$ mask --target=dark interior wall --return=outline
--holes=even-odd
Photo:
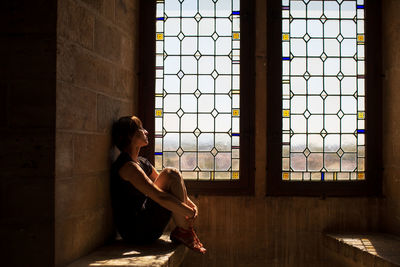
[[[400,8],[400,2],[395,0],[389,0],[387,1],[382,1],[382,27],[383,57],[383,70],[384,74],[383,87],[383,149],[384,171],[384,181],[383,186],[385,198],[383,209],[383,220],[385,230],[400,235],[400,144],[399,140],[400,136],[400,120],[398,116],[400,109],[400,51],[399,47],[400,39],[400,18],[397,13]]]
[[[57,16],[57,94],[56,98],[57,114],[56,124],[55,183],[55,259],[57,267],[63,265],[89,252],[102,244],[113,235],[113,230],[109,194],[109,170],[111,154],[110,130],[112,121],[122,116],[131,114],[135,108],[137,77],[136,49],[138,40],[138,1],[126,0],[59,0]]]
[[[55,101],[56,79],[55,69],[56,65],[56,17],[57,1],[37,1],[7,0],[0,3],[0,145],[0,244],[1,266],[52,266],[54,259],[54,161]]]

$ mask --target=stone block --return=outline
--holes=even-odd
[[[122,35],[121,42],[121,63],[123,67],[127,69],[132,71],[133,73],[137,73],[138,69],[139,69],[137,65],[138,63],[138,56],[137,52],[138,50],[136,45],[135,47],[135,42],[130,38],[124,35]]]
[[[57,116],[56,125],[57,129],[79,130],[88,131],[92,131],[96,130],[97,124],[96,114],[97,94],[88,90],[73,86],[65,82],[57,82],[57,95],[56,99],[57,103]]]
[[[383,227],[386,231],[400,236],[400,227],[399,229],[400,221],[400,216],[397,214],[400,214],[400,203],[393,200],[388,199],[382,206],[384,210],[383,210],[382,214],[383,220]]]
[[[94,40],[94,51],[104,57],[113,61],[119,61],[121,56],[121,32],[115,27],[111,26],[108,24],[104,23],[104,19],[96,19],[95,23]]]
[[[119,100],[106,96],[102,95],[98,95],[98,107],[97,111],[98,125],[98,131],[103,132],[110,133],[111,127],[112,127],[112,123],[122,116],[127,116],[132,114],[132,102],[123,102]]]
[[[139,114],[139,103],[141,102],[139,92],[139,79],[137,75],[135,75],[134,78],[133,99],[133,114]]]
[[[75,245],[74,237],[78,234],[83,234],[81,233],[77,233],[75,228],[76,228],[75,222],[81,218],[73,218],[69,219],[64,219],[56,220],[55,227],[55,266],[63,266],[79,257],[81,254],[85,253],[78,250],[80,249]]]
[[[400,54],[398,50],[398,45],[397,45],[400,41],[399,32],[399,28],[400,20],[397,15],[397,11],[400,7],[400,3],[397,1],[383,1],[382,4],[382,30],[382,38],[384,49],[382,51],[383,60],[384,64],[384,69],[389,68],[394,68],[399,70],[399,66]]]
[[[57,179],[55,183],[55,191],[56,201],[55,207],[56,213],[55,215],[57,219],[62,219],[81,216],[89,212],[97,210],[97,209],[110,208],[109,185],[109,174],[107,171],[95,174],[78,176],[75,176],[71,178],[61,179]]]
[[[76,45],[69,42],[62,38],[57,38],[57,45],[56,76],[57,81],[63,81],[72,83],[73,81],[76,62]]]
[[[91,89],[95,91],[102,92],[110,90],[113,86],[113,70],[115,66],[113,64],[74,44],[70,43],[64,39],[58,39],[57,64],[57,79],[63,81],[67,81],[79,87]]]
[[[97,173],[101,171],[105,171],[109,170],[110,166],[110,162],[109,157],[111,146],[111,136],[108,134],[75,134],[73,139],[74,161],[73,174],[76,175],[93,173]]]
[[[115,19],[115,0],[82,0],[82,1],[101,15],[112,21],[116,20]]]
[[[394,200],[400,204],[400,168],[393,163],[393,165],[387,167],[385,174],[383,177],[383,183],[384,195],[385,195],[387,199]]]
[[[92,14],[86,9],[75,1],[67,0],[59,0],[58,3],[58,13],[57,34],[67,39],[77,43],[82,46],[88,49],[93,49],[94,20],[94,15]]]
[[[55,173],[56,179],[70,177],[72,177],[73,169],[73,133],[63,132],[58,130],[56,131],[55,164]]]
[[[115,0],[115,13],[116,23],[125,30],[128,35],[132,35],[135,31],[137,31],[139,15],[139,5],[140,1],[138,0]]]
[[[102,244],[112,236],[113,230],[111,210],[98,209],[95,211],[88,212],[83,215],[66,219],[56,219],[55,228],[55,266],[63,266],[80,257],[87,254],[94,249]]]
[[[103,12],[104,16],[114,22],[115,20],[115,0],[103,0]]]
[[[113,70],[114,66],[110,63],[105,61],[104,60],[90,55],[81,54],[77,59],[75,77],[76,79],[74,80],[75,84],[84,87],[90,88],[97,91],[101,92],[109,90],[109,88],[112,88],[113,82]]]
[[[111,205],[110,184],[110,173],[108,170],[107,172],[99,174],[97,177],[95,187],[96,187],[97,203],[97,207],[99,207],[103,208],[108,211],[111,211]]]
[[[118,96],[116,97],[128,100],[134,99],[133,98],[133,91],[138,88],[137,87],[136,80],[137,77],[131,71],[121,68],[115,68],[114,71],[114,78],[113,95]]]

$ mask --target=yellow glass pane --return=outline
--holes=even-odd
[[[239,179],[239,172],[232,172],[232,179]]]
[[[284,180],[289,180],[289,173],[285,172],[282,174],[283,181]]]
[[[289,117],[290,115],[290,110],[283,110],[283,117]]]
[[[162,110],[158,109],[160,110],[155,110],[155,116],[157,117],[161,117],[162,115]]]
[[[285,40],[289,40],[289,34],[283,34],[282,36],[282,40],[287,41]]]
[[[157,33],[156,35],[156,39],[159,40],[163,40],[163,34],[161,33]]]

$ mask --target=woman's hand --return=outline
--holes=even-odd
[[[197,218],[198,214],[198,209],[196,205],[191,201],[189,197],[187,199],[187,205],[192,208],[193,212],[193,216],[190,218],[186,218],[186,219],[191,221],[193,223],[196,218]]]
[[[185,216],[185,219],[189,220],[193,220],[197,217],[196,213],[197,213],[195,209],[193,208],[190,209],[192,210],[190,215]]]
[[[196,219],[198,215],[198,209],[196,205],[192,203],[194,205],[190,205],[189,203],[189,206],[194,210],[194,214],[193,219]]]

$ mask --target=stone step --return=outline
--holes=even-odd
[[[339,234],[331,233],[325,235],[324,245],[327,249],[327,257],[331,266],[346,266],[350,267],[354,266],[379,267],[377,266],[387,267],[400,266],[400,237],[388,234],[382,233],[349,234]]]
[[[187,249],[183,244],[177,245],[169,241],[169,234],[165,234],[157,241],[150,245],[130,245],[125,243],[121,240],[117,240],[113,243],[102,247],[88,255],[83,257],[72,263],[67,267],[82,267],[97,266],[108,267],[112,266],[137,267],[149,266],[166,267],[178,267],[182,262],[187,251]]]

